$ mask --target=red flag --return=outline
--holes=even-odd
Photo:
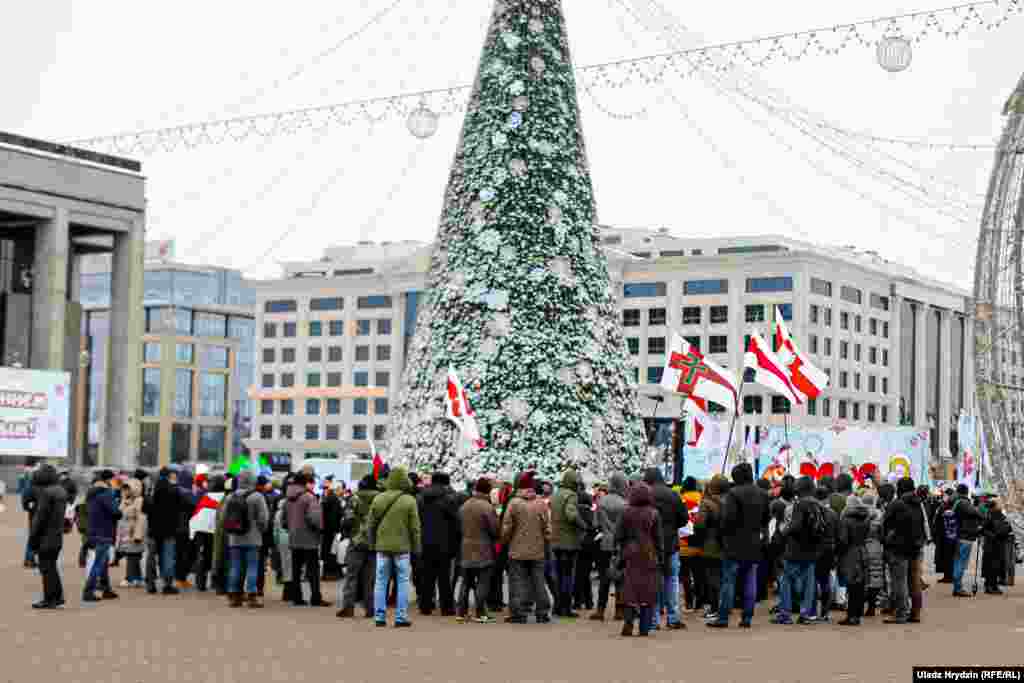
[[[383,467],[384,463],[379,455],[375,455],[373,459],[373,475],[374,479],[379,481],[381,471]]]

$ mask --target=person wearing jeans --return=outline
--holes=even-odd
[[[555,616],[572,617],[578,616],[572,609],[572,599],[575,586],[574,573],[577,556],[582,546],[583,535],[586,530],[584,521],[579,514],[578,501],[579,476],[575,470],[569,469],[564,472],[558,490],[551,499],[550,506],[552,536],[551,547],[554,556],[557,587],[555,610]]]
[[[240,599],[242,591],[241,581],[243,566],[245,570],[245,592],[249,595],[250,607],[262,607],[258,600],[253,600],[257,592],[258,564],[260,557],[260,547],[248,545],[244,546],[235,545],[228,548],[229,564],[228,590],[230,595],[239,595],[238,599],[231,601],[231,607],[241,607],[244,602]]]
[[[815,574],[816,562],[821,553],[823,541],[819,536],[815,521],[822,512],[820,504],[814,499],[815,489],[814,481],[805,475],[796,481],[797,500],[786,510],[783,531],[786,542],[781,598],[774,624],[792,624],[793,592],[797,589],[801,595],[799,624],[814,624],[816,587]]]
[[[413,486],[406,469],[402,467],[394,467],[386,479],[386,490],[373,498],[368,521],[368,543],[376,549],[376,561],[374,597],[374,616],[377,627],[386,627],[388,585],[393,575],[396,582],[396,602],[395,627],[410,627],[411,623],[408,618],[409,586],[411,575],[411,554],[422,553],[421,523],[416,499],[411,493]]]
[[[794,589],[801,593],[800,618],[805,621],[813,619],[815,598],[815,560],[786,560],[784,564],[781,600],[777,616],[778,623],[791,623],[791,617],[793,609],[793,595]]]
[[[364,596],[365,617],[374,616],[374,598],[376,574],[375,561],[376,555],[374,549],[368,545],[368,517],[374,499],[379,494],[372,474],[368,474],[359,482],[357,494],[353,497],[354,505],[354,513],[352,539],[345,559],[346,567],[341,605],[336,615],[340,618],[353,618],[357,595],[361,592]]]
[[[668,628],[674,630],[682,627],[679,615],[679,580],[680,560],[678,550],[665,555],[664,568],[660,570],[658,577],[659,581],[656,607],[651,613],[650,630],[656,630],[663,610],[667,612],[667,618]]]
[[[735,591],[738,577],[743,587],[743,608],[741,626],[749,627],[752,621],[757,593],[757,573],[759,561],[723,559],[721,566],[721,583],[717,622],[710,622],[709,625],[716,623],[728,625],[730,612],[735,602]]]
[[[256,474],[252,469],[242,471],[237,478],[237,491],[227,500],[226,505],[230,505],[240,499],[245,503],[250,527],[243,533],[225,532],[229,565],[228,582],[229,606],[234,607],[241,607],[243,603],[241,576],[244,567],[247,599],[249,608],[262,608],[263,605],[258,594],[259,568],[263,535],[269,524],[269,512],[265,498],[256,488]]]
[[[396,581],[397,595],[395,613],[395,626],[399,627],[411,625],[408,616],[409,592],[412,570],[410,553],[398,553],[378,552],[376,556],[374,596],[373,602],[375,607],[374,614],[375,623],[379,626],[386,625],[387,607],[387,586],[393,577]]]
[[[105,600],[119,597],[111,589],[109,573],[109,563],[116,535],[116,525],[122,515],[113,490],[109,486],[115,475],[111,470],[102,470],[87,495],[89,522],[89,542],[94,548],[94,559],[87,580],[83,589],[83,602],[96,602],[95,590],[100,589]]]
[[[681,497],[666,485],[661,470],[657,468],[649,468],[644,475],[644,481],[650,488],[654,504],[658,511],[660,524],[662,556],[659,560],[658,595],[651,628],[656,630],[663,607],[668,611],[667,620],[669,630],[678,630],[686,627],[680,620],[679,601],[679,581],[680,561],[678,552],[679,544],[678,531],[689,524],[689,513]]]
[[[970,563],[970,559],[974,544],[970,541],[958,540],[955,549],[955,553],[953,559],[953,588],[954,594],[964,594],[963,587],[963,577]]]
[[[151,496],[146,499],[143,505],[143,511],[147,519],[147,546],[149,550],[146,567],[147,592],[156,593],[157,565],[159,561],[159,573],[163,581],[163,595],[174,595],[180,592],[174,585],[176,552],[176,539],[183,522],[183,511],[186,505],[177,484],[177,473],[168,467],[164,467],[160,471]]]

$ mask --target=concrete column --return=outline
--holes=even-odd
[[[928,306],[924,304],[917,304],[914,308],[916,334],[915,343],[915,353],[916,357],[914,391],[914,426],[921,428],[927,427],[927,414],[929,406],[926,388],[926,377],[928,344],[927,335],[927,320]]]
[[[963,404],[966,411],[970,414],[975,414],[975,394],[976,390],[975,355],[974,322],[969,316],[964,322],[964,340],[963,349],[964,357]]]
[[[941,457],[943,453],[951,452],[950,441],[950,431],[951,421],[957,417],[953,413],[952,391],[955,389],[952,385],[952,357],[951,353],[953,316],[951,311],[943,310],[941,314],[939,330],[940,355],[939,362],[939,415],[937,416],[938,446],[937,454]]]
[[[901,395],[901,365],[902,361],[900,340],[901,334],[902,297],[891,293],[890,300],[890,310],[891,314],[889,339],[880,339],[879,364],[881,364],[881,349],[889,348],[889,368],[882,367],[883,373],[888,373],[889,383],[889,392],[883,397],[883,403],[889,406],[889,418],[888,425],[899,425],[899,399]]]
[[[34,265],[32,288],[32,333],[29,366],[36,369],[64,370],[64,360],[65,344],[69,246],[68,213],[65,208],[57,208],[53,218],[36,228]]]
[[[138,417],[141,407],[141,338],[144,324],[143,293],[143,272],[144,238],[142,218],[133,223],[131,232],[115,234],[112,264],[110,322],[110,361],[107,382],[107,410],[105,418],[105,434],[100,461],[107,466],[125,466],[136,463],[138,444]]]

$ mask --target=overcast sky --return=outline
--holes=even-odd
[[[301,1],[289,4],[185,0],[170,4],[50,0],[19,5],[17,24],[0,42],[5,79],[0,129],[60,141],[229,116],[266,112],[471,83],[491,6],[490,0],[400,0],[395,10],[299,77],[271,88],[395,0]],[[602,108],[625,115],[646,106],[647,114],[621,121],[610,117],[584,92],[579,96],[601,222],[622,227],[666,226],[681,237],[778,233],[828,244],[853,244],[969,287],[980,200],[991,168],[992,153],[934,153],[891,146],[901,177],[937,190],[941,212],[921,207],[747,102],[747,114],[700,78],[662,86],[595,92]],[[257,276],[274,276],[279,261],[317,259],[326,246],[364,239],[431,239],[462,118],[444,117],[438,135],[418,144],[399,119],[369,126],[335,127],[320,141],[307,134],[142,156],[148,183],[150,237],[175,239],[179,258],[246,269]],[[891,137],[992,143],[1002,128],[1001,108],[1022,70],[1019,46],[1024,44],[1024,18],[1018,16],[998,31],[975,30],[959,38],[933,37],[916,46],[912,68],[892,75],[877,66],[873,50],[853,47],[836,57],[812,57],[748,72],[800,105],[843,127]],[[902,1],[689,3],[661,0],[681,24],[713,43],[826,26],[931,7]],[[664,36],[644,29],[622,6],[648,5],[648,0],[563,0],[576,66],[667,51]],[[970,211],[949,206],[942,193],[976,203]],[[946,180],[939,182],[919,174],[917,166]],[[684,103],[689,120],[671,98]]]

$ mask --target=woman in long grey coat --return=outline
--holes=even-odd
[[[865,584],[866,606],[865,617],[875,617],[878,597],[885,585],[884,552],[884,535],[882,523],[882,512],[877,506],[877,497],[870,492],[861,497],[863,502],[869,511],[869,533],[865,545],[868,571]]]
[[[838,575],[847,585],[849,598],[847,616],[840,624],[847,626],[855,626],[860,625],[865,603],[865,587],[870,569],[869,564],[868,553],[865,546],[870,532],[870,513],[864,503],[857,496],[849,496],[840,521],[838,539]]]

